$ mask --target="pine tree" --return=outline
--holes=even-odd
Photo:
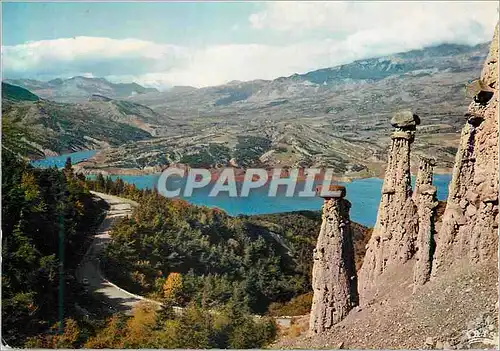
[[[102,192],[106,191],[105,186],[105,180],[102,174],[103,173],[98,173],[97,177],[96,178],[96,191],[101,192]]]
[[[73,176],[73,171],[71,157],[67,157],[63,171],[67,178],[72,178]]]

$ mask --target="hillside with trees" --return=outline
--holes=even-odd
[[[35,169],[3,148],[2,153],[2,321],[2,338],[11,345],[19,345],[28,337],[45,331],[65,316],[74,313],[74,303],[78,294],[78,285],[74,280],[74,268],[81,258],[85,248],[101,218],[104,205],[92,197],[81,178],[74,175],[68,166],[63,172],[55,169]]]
[[[194,302],[206,308],[218,308],[225,305],[235,294],[243,294],[243,305],[252,313],[266,314],[271,303],[283,304],[300,295],[310,292],[312,261],[310,256],[314,247],[321,216],[319,212],[306,211],[276,215],[248,216],[231,217],[221,210],[191,205],[182,200],[165,198],[153,190],[138,190],[132,185],[125,183],[119,178],[114,181],[98,175],[95,181],[87,181],[92,189],[136,200],[141,204],[134,212],[131,218],[124,219],[116,223],[111,233],[112,239],[101,261],[108,278],[132,292],[181,306]],[[361,262],[369,229],[354,223],[354,237],[358,248],[357,260]]]
[[[157,311],[146,305],[138,305],[131,316],[126,316],[121,313],[109,314],[100,310],[98,297],[89,295],[75,278],[75,268],[81,260],[97,227],[103,218],[103,210],[108,206],[89,192],[89,186],[83,177],[73,174],[70,158],[63,170],[34,168],[4,148],[2,156],[2,227],[3,237],[2,254],[3,258],[2,275],[2,338],[9,346],[36,348],[137,348],[141,347],[162,348],[245,348],[261,347],[272,341],[276,334],[276,325],[270,318],[252,318],[250,309],[245,307],[246,293],[236,284],[227,299],[221,301],[217,314],[207,313],[207,304],[192,298],[182,315],[175,314],[171,307],[185,283],[180,274],[171,274],[161,283],[165,306],[162,310]],[[145,198],[152,197],[153,192],[142,192],[120,181],[113,183],[108,180],[105,184],[120,184],[138,196]],[[98,313],[82,314],[80,304]],[[192,291],[193,296],[202,290]],[[185,261],[185,267],[192,261]]]

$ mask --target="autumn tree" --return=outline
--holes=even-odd
[[[51,331],[52,332],[34,337],[28,339],[25,345],[28,348],[47,348],[52,349],[65,348],[65,349],[77,347],[77,343],[80,337],[80,330],[77,323],[74,319],[69,318],[65,320],[63,332],[58,334],[59,326],[59,322],[52,326]]]
[[[122,348],[123,343],[122,342],[127,334],[127,320],[125,316],[119,314],[115,314],[108,320],[106,326],[98,331],[96,335],[89,338],[84,345],[84,348],[98,349],[107,348]]]
[[[170,301],[174,304],[178,302],[183,285],[182,282],[182,276],[180,273],[172,272],[168,276],[163,285],[163,295],[165,299]]]

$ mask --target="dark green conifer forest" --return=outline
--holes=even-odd
[[[233,217],[220,210],[191,205],[182,200],[164,198],[154,190],[138,190],[135,186],[100,175],[93,180],[74,174],[70,158],[62,170],[34,168],[4,148],[2,154],[2,256],[2,336],[9,345],[48,348],[91,347],[96,348],[261,348],[272,341],[278,328],[271,316],[307,314],[310,307],[310,277],[312,265],[311,254],[321,220],[320,213],[306,211],[289,214]],[[129,291],[162,302],[165,307],[158,312],[146,304],[137,306],[131,316],[101,311],[97,297],[89,295],[76,280],[74,269],[83,256],[105,214],[108,205],[90,190],[119,196],[137,201],[139,205],[130,217],[116,222],[111,231],[112,241],[101,256],[101,267],[109,279]],[[361,245],[366,239],[366,228],[355,225],[355,240]],[[94,312],[90,319],[78,311],[78,304]],[[185,308],[183,314],[173,313],[172,306]]]

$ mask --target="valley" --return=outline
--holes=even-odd
[[[267,81],[261,80],[246,82],[234,81],[222,86],[204,88],[174,87],[164,92],[139,89],[142,93],[125,95],[101,79],[82,78],[51,86],[50,93],[41,82],[10,80],[40,95],[40,102],[15,102],[4,107],[4,114],[13,125],[27,122],[31,134],[40,134],[43,140],[28,140],[34,157],[89,148],[100,150],[94,157],[76,166],[78,171],[87,174],[153,174],[174,163],[214,169],[227,166],[242,168],[253,167],[332,167],[338,180],[383,176],[388,120],[392,111],[411,107],[422,119],[413,155],[432,155],[438,159],[437,173],[449,173],[453,162],[464,109],[468,104],[464,86],[478,74],[487,50],[486,44],[471,46],[444,44],[439,46],[384,57],[358,61],[344,65]],[[50,125],[38,126],[46,114],[62,120]],[[64,122],[70,116],[81,116],[79,124]],[[24,110],[30,111],[30,121],[19,117]],[[93,116],[101,121],[90,125],[86,116]],[[58,104],[48,101],[58,95]],[[54,141],[59,135],[63,135],[62,140]]]

